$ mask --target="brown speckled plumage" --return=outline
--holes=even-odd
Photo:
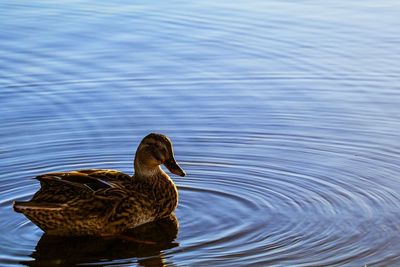
[[[182,176],[186,174],[175,162],[171,141],[164,135],[151,133],[144,138],[137,149],[134,162],[135,173],[132,177],[116,170],[82,170],[66,172],[60,172],[44,174],[36,177],[40,182],[42,188],[27,202],[14,202],[14,210],[22,213],[44,231],[49,234],[66,235],[105,235],[116,234],[137,226],[169,216],[176,208],[178,201],[178,191],[170,177],[158,166],[163,163],[172,173]]]

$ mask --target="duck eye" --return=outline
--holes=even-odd
[[[166,150],[164,146],[160,143],[155,143],[155,147],[161,152],[164,154],[165,154]]]
[[[166,150],[162,145],[160,148],[161,152],[165,153],[166,151]]]

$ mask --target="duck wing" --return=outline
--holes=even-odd
[[[40,181],[41,185],[41,189],[34,195],[31,201],[37,202],[56,203],[62,204],[67,203],[76,198],[82,199],[101,196],[119,197],[114,193],[121,189],[121,184],[129,179],[131,179],[129,175],[123,173],[115,170],[98,170],[92,169],[90,170],[84,170],[65,172],[59,172],[49,173],[37,176],[36,179]]]
[[[22,213],[38,226],[45,231],[52,232],[59,234],[67,234],[79,232],[85,233],[98,232],[102,229],[105,221],[114,214],[115,210],[127,197],[127,192],[123,186],[125,180],[130,178],[130,176],[114,170],[79,170],[81,171],[61,172],[51,173],[40,175],[35,178],[41,182],[41,189],[33,196],[31,200],[22,202],[18,201],[14,202],[14,210]]]

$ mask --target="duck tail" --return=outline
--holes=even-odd
[[[40,203],[32,201],[22,202],[24,201],[16,201],[12,204],[15,211],[23,214],[30,220],[40,228],[46,232],[50,231],[59,227],[59,223],[58,222],[63,221],[63,211],[65,207],[63,204],[44,203]]]
[[[22,213],[23,209],[24,211],[25,206],[24,204],[28,202],[18,201],[14,201],[13,203],[13,207],[14,211],[21,213]]]
[[[26,214],[34,211],[59,211],[63,209],[63,205],[58,204],[46,203],[41,203],[30,201],[14,201],[13,206],[14,210],[17,212]]]

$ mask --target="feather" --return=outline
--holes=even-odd
[[[157,134],[151,134],[143,139],[135,155],[135,175],[132,177],[116,170],[106,170],[90,169],[65,172],[56,172],[40,175],[35,178],[40,181],[41,187],[34,195],[30,201],[20,202],[16,201],[13,205],[15,211],[22,213],[35,224],[47,233],[59,235],[92,235],[115,234],[140,225],[169,216],[176,208],[178,201],[178,195],[176,186],[170,178],[156,163],[168,159],[169,165],[177,165],[173,158],[172,145],[167,137]],[[150,143],[157,144],[152,146],[147,145]],[[158,155],[157,159],[153,155]]]

